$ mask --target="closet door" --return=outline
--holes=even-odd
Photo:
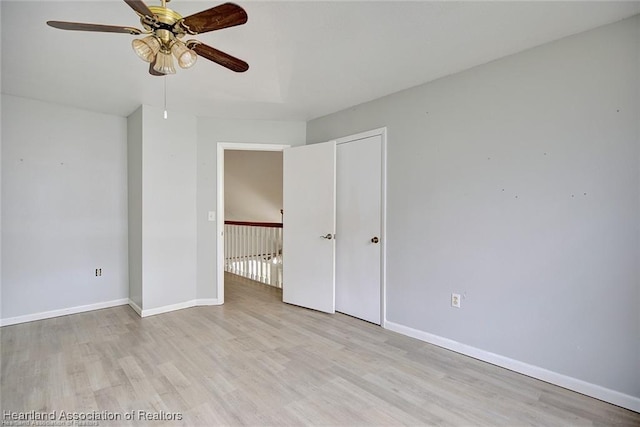
[[[335,175],[336,147],[335,140],[331,142],[294,147],[285,149],[283,155],[283,302],[330,313],[335,313],[335,231],[336,222]]]
[[[337,156],[336,181],[337,185],[336,246],[336,311],[344,313],[377,324],[381,324],[381,245],[382,153],[382,137],[378,135],[343,143],[337,145]]]

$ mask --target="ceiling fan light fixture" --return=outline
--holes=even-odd
[[[154,60],[156,56],[160,49],[160,42],[155,36],[151,35],[146,37],[143,39],[133,39],[132,44],[133,49],[138,56],[143,60],[150,63]]]
[[[171,54],[161,51],[157,54],[155,66],[152,68],[159,73],[164,74],[175,74],[176,72]]]
[[[197,60],[197,54],[192,50],[187,48],[187,46],[183,42],[175,40],[177,41],[172,45],[171,50],[172,54],[176,57],[179,66],[184,69],[189,68],[195,64]]]

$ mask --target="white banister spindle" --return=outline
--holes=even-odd
[[[260,232],[259,227],[251,227],[252,235],[252,240],[251,244],[252,248],[252,262],[254,270],[253,271],[253,280],[260,281],[259,270],[260,255],[259,248],[259,244],[258,244]]]
[[[247,233],[248,229],[245,227],[240,227],[242,238],[241,254],[242,258],[242,273],[246,278],[248,273],[247,264],[247,257],[248,253],[247,242],[248,238],[247,237]]]
[[[234,231],[234,256],[233,258],[235,274],[240,274],[240,230],[237,226],[233,226],[234,228],[233,233]]]
[[[266,238],[265,235],[265,230],[260,230],[259,249],[260,256],[259,269],[259,279],[261,283],[266,283],[266,274],[265,274],[267,258],[264,249],[264,243]]]
[[[238,238],[238,232],[237,227],[231,225],[232,229],[232,252],[231,257],[233,265],[233,273],[235,274],[239,274],[238,261],[238,253],[239,253],[238,249],[239,245]]]
[[[265,283],[270,284],[271,273],[272,263],[272,255],[270,251],[271,239],[271,235],[272,229],[268,229],[266,232],[266,236],[264,244],[264,248],[265,258],[267,262],[265,266],[266,271],[265,274]]]
[[[257,270],[259,253],[258,254],[257,243],[258,235],[257,231],[257,227],[250,227],[250,241],[249,241],[251,249],[250,250],[252,261],[251,259],[252,271],[252,279],[257,281],[259,278]]]
[[[274,239],[274,230],[276,229],[269,229],[268,234],[267,251],[269,255],[268,257],[269,259],[269,279],[273,278],[274,264],[274,260],[275,260],[273,251]]]
[[[254,240],[253,244],[255,253],[255,281],[261,281],[261,274],[260,276],[261,268],[261,260],[260,241],[262,233],[261,227],[253,227],[254,231]]]
[[[224,244],[225,264],[224,262],[225,267],[225,271],[230,271],[229,258],[229,257],[225,255],[230,253],[230,241],[228,237],[229,233],[229,226],[225,225],[223,234],[224,238]]]
[[[277,236],[278,232],[278,229],[273,230],[273,234],[271,252],[274,260],[273,267],[272,279],[274,286],[277,286],[277,281],[279,266],[279,261],[280,259],[278,255],[278,244],[277,246],[278,240]]]
[[[235,226],[231,225],[230,228],[230,233],[232,242],[231,255],[232,269],[232,273],[237,274],[238,274],[237,257],[237,250],[238,246],[237,237],[237,231]]]
[[[282,253],[280,253],[280,254],[280,260],[278,272],[277,285],[281,289],[283,285],[282,278],[283,258]],[[278,240],[280,243],[280,252],[282,252],[282,238],[283,240],[282,233],[282,228],[278,229]]]
[[[265,243],[265,253],[267,254],[267,258],[268,262],[266,266],[266,272],[268,283],[272,284],[270,281],[272,276],[273,258],[271,251],[272,237],[272,233],[273,229],[269,229],[267,232],[267,237]]]
[[[252,227],[247,227],[245,230],[245,250],[247,269],[247,274],[249,278],[253,279],[253,272],[252,265],[253,251],[251,246],[252,240]]]
[[[225,259],[225,271],[230,271],[231,267],[230,262],[229,255],[227,255],[231,253],[231,242],[228,236],[229,236],[230,232],[229,230],[230,226],[226,225],[224,226],[224,230],[223,237],[224,235]]]
[[[236,263],[236,270],[238,275],[242,275],[242,262],[241,255],[242,241],[241,228],[236,226],[236,255],[234,260]]]
[[[240,256],[241,240],[240,229],[238,226],[234,226],[234,240],[235,240],[234,244],[235,248],[234,253],[234,266],[235,274],[241,275],[241,261]]]

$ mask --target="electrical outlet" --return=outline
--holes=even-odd
[[[100,268],[96,268],[95,271],[95,276],[98,277],[102,276],[102,269]]]
[[[461,306],[461,299],[460,294],[452,293],[451,296],[451,306],[453,307],[460,308]]]

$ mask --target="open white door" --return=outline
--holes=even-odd
[[[284,149],[283,157],[283,302],[334,314],[335,309],[335,173],[336,143],[332,141],[325,143],[308,145]]]

